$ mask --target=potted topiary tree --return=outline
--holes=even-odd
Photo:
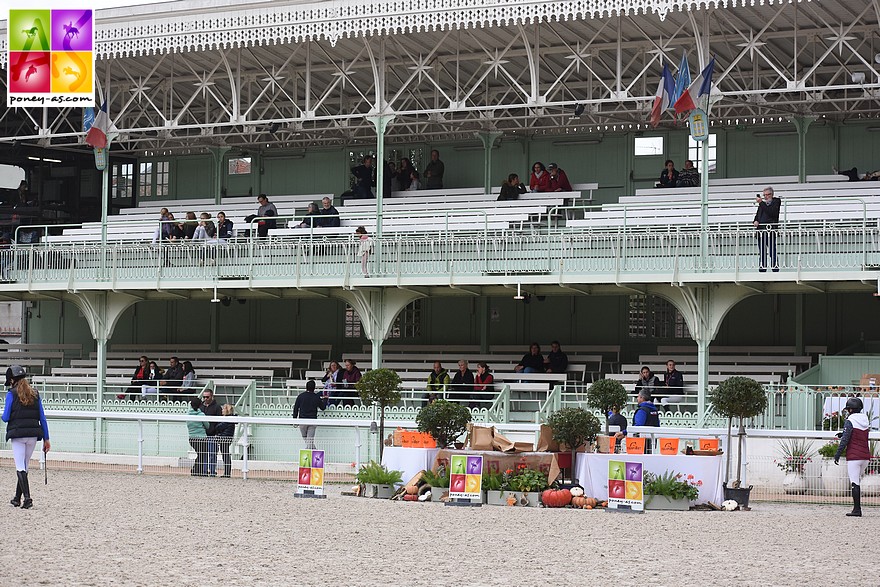
[[[587,402],[588,406],[594,408],[599,409],[605,417],[605,435],[609,435],[608,415],[612,407],[617,407],[621,409],[626,406],[628,399],[627,392],[623,386],[619,381],[612,379],[601,379],[596,381],[589,387]]]
[[[764,412],[768,404],[766,393],[760,383],[748,377],[735,376],[729,378],[710,391],[708,398],[713,410],[719,415],[728,418],[728,448],[730,444],[730,439],[733,419],[738,418],[739,422],[736,479],[732,487],[726,487],[729,480],[729,462],[730,456],[728,451],[728,469],[723,487],[725,500],[732,499],[744,507],[748,507],[749,497],[752,486],[746,488],[742,487],[740,478],[742,462],[742,455],[746,434],[744,424],[744,419],[756,417]]]
[[[462,405],[444,400],[437,400],[425,406],[419,412],[416,419],[419,431],[430,433],[437,443],[438,448],[446,448],[466,431],[467,425],[471,420],[471,413],[469,409]]]
[[[369,406],[376,402],[380,409],[380,441],[379,448],[381,461],[384,447],[384,411],[387,406],[394,405],[400,401],[401,396],[400,389],[401,379],[396,372],[389,369],[381,368],[367,371],[355,386],[364,405]]]
[[[600,431],[601,426],[597,418],[592,414],[581,408],[574,408],[570,407],[561,409],[551,414],[548,420],[548,425],[553,429],[553,439],[560,443],[565,443],[571,451],[571,474],[572,482],[577,482],[574,476],[576,452],[579,447],[586,442],[593,442]]]

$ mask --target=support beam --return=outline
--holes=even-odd
[[[791,120],[797,131],[798,135],[798,181],[802,183],[806,182],[806,135],[809,127],[816,119],[816,117],[812,117],[794,116]]]
[[[366,117],[375,127],[377,138],[377,142],[375,162],[377,178],[376,193],[376,230],[375,234],[377,238],[382,237],[382,228],[383,212],[382,214],[384,192],[383,192],[385,159],[384,150],[384,137],[389,124],[394,119],[394,115],[385,113]],[[381,253],[377,246],[375,253],[377,266],[378,266],[378,257]],[[378,245],[382,244],[377,242]]]
[[[484,183],[485,193],[491,193],[493,184],[492,173],[492,150],[495,144],[504,134],[503,132],[493,131],[478,131],[474,134],[480,139],[484,149]]]
[[[372,368],[380,368],[382,361],[382,343],[388,336],[395,319],[402,310],[410,303],[425,296],[417,292],[401,289],[384,288],[367,290],[360,289],[342,290],[336,292],[336,296],[346,301],[359,315],[366,336],[372,343]]]

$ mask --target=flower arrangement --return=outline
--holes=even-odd
[[[869,460],[866,472],[866,475],[876,475],[880,474],[880,453],[880,447],[878,447],[877,441],[869,441],[869,448],[871,456]]]
[[[839,445],[839,440],[832,440],[827,443],[818,449],[818,454],[824,458],[830,459],[834,457],[838,449]]]
[[[773,462],[785,473],[792,473],[803,474],[807,463],[812,462],[812,458],[815,454],[810,447],[810,443],[805,439],[786,439],[779,442],[779,453],[781,458]]]
[[[822,430],[831,431],[842,430],[847,418],[848,417],[841,412],[836,411],[829,413],[824,413],[822,421]]]
[[[508,469],[505,473],[508,476],[506,486],[502,486],[502,489],[518,492],[540,492],[549,487],[547,480],[547,474],[533,469],[529,469],[525,464],[519,464],[516,471]]]
[[[383,465],[371,460],[368,464],[362,465],[357,474],[356,479],[359,484],[391,485],[402,482],[402,472],[397,470],[388,471]]]
[[[678,473],[666,471],[659,476],[651,472],[644,472],[643,482],[644,492],[647,495],[662,495],[674,500],[687,498],[690,501],[695,501],[699,495],[699,489],[703,484],[702,480],[697,480],[690,474],[685,477],[682,473]]]

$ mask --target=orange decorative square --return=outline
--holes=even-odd
[[[698,442],[699,442],[699,450],[705,451],[714,450],[718,450],[719,446],[719,439],[715,438],[700,438]]]
[[[643,437],[631,437],[626,439],[626,450],[627,454],[644,454],[645,450],[645,443],[646,439]]]
[[[660,438],[658,441],[661,455],[674,455],[678,454],[679,448],[679,438]]]
[[[93,58],[91,52],[52,52],[51,83],[53,93],[91,93],[93,85],[92,81],[93,75]]]

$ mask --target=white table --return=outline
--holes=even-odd
[[[439,450],[438,448],[416,448],[394,447],[385,447],[383,452],[382,463],[388,470],[398,470],[402,471],[403,484],[407,482],[414,476],[423,470],[430,470]]]
[[[874,397],[861,397],[864,406],[863,413],[869,415],[871,428],[875,428],[880,427],[880,398]],[[849,397],[826,397],[823,403],[823,417],[831,414],[835,412],[841,413]],[[844,419],[841,417],[840,428],[842,431]]]
[[[694,474],[694,480],[702,480],[702,486],[698,487],[699,496],[695,503],[705,503],[709,501],[719,504],[723,501],[723,456],[658,455],[578,453],[575,475],[588,496],[603,500],[608,498],[608,462],[612,460],[635,462],[642,463],[644,471],[653,473],[659,476],[666,472],[681,473],[685,476]]]

